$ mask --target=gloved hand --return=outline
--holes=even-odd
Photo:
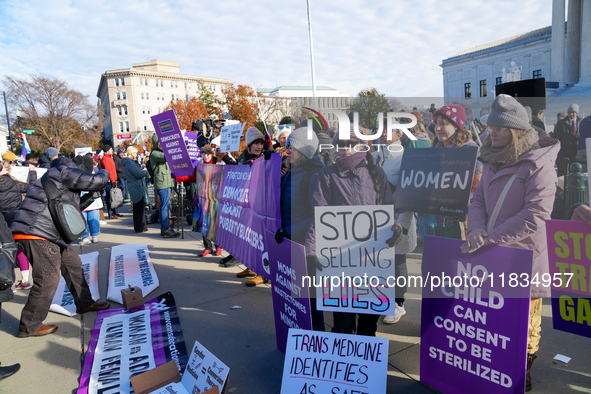
[[[286,237],[289,239],[289,237],[285,229],[281,228],[279,229],[278,229],[275,235],[275,239],[277,244],[280,244],[285,236]]]
[[[393,233],[392,237],[385,241],[389,248],[396,246],[401,240],[403,235],[403,228],[399,222],[395,220],[395,222],[391,229]]]
[[[481,229],[477,229],[469,232],[467,238],[466,242],[461,246],[461,250],[464,254],[473,252],[477,250],[483,246],[490,245],[490,242],[488,238],[488,235],[485,230]]]
[[[311,276],[317,271],[321,272],[322,270],[323,272],[323,268],[318,259],[315,255],[313,256],[306,256],[306,261],[308,273],[309,276]]]
[[[271,151],[264,151],[263,153],[265,160],[269,160],[271,157],[271,155],[275,152]]]

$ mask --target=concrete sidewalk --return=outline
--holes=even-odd
[[[245,280],[234,275],[245,267],[222,268],[218,266],[219,257],[197,257],[202,249],[201,234],[185,231],[185,239],[162,239],[158,223],[150,226],[149,232],[138,235],[133,230],[129,205],[122,207],[124,218],[101,226],[99,243],[81,247],[73,246],[78,253],[99,252],[99,281],[102,300],[106,297],[110,247],[121,244],[147,243],[161,286],[145,298],[150,299],[169,290],[175,297],[186,345],[189,351],[196,339],[230,367],[228,388],[237,393],[280,393],[284,356],[276,347],[270,284],[248,289],[244,284]],[[76,391],[80,374],[80,316],[68,317],[50,312],[45,324],[56,324],[60,327],[56,333],[45,337],[20,339],[16,337],[21,310],[27,299],[27,291],[18,291],[13,301],[2,304],[2,311],[0,361],[2,365],[21,364],[22,368],[16,375],[0,382],[0,393],[71,393]],[[534,393],[591,393],[591,339],[552,330],[550,299],[544,301],[541,345],[532,372]],[[380,321],[377,335],[389,338],[388,393],[433,393],[438,391],[419,383],[420,323],[421,302],[420,289],[410,287],[405,304],[407,314],[395,325],[385,325]],[[420,245],[418,250],[408,255],[408,275],[420,275]],[[84,314],[85,332],[85,349],[87,349],[97,313]],[[552,359],[557,354],[563,354],[573,358],[569,365],[555,364]],[[329,314],[326,314],[327,331],[332,324]],[[230,309],[236,304],[242,309]]]

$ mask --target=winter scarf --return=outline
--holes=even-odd
[[[354,168],[358,166],[367,156],[366,152],[357,152],[352,155],[348,156],[339,155],[335,155],[335,163],[338,168],[340,172],[345,172]]]
[[[503,147],[493,147],[490,136],[484,141],[481,148],[479,160],[485,163],[493,163],[500,167],[506,164],[514,162],[523,154],[539,146],[538,142],[539,138],[538,133],[532,128],[527,131],[523,137],[517,139],[518,142],[509,144]]]

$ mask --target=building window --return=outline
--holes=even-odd
[[[171,94],[171,100],[174,100],[175,96],[174,94]]]
[[[487,81],[485,80],[481,80],[480,83],[480,97],[487,97]]]
[[[128,115],[128,110],[127,106],[122,107],[124,108],[124,115]]]
[[[142,114],[145,114],[146,112],[146,108],[144,105],[142,108]]]
[[[116,94],[116,99],[119,100],[120,100],[120,94],[118,91]]]
[[[467,83],[465,83],[465,98],[471,98],[471,83],[469,82]]]
[[[147,107],[147,114],[150,115],[151,113],[151,108],[149,107]]]
[[[190,100],[189,95],[188,93],[186,96],[186,101],[189,101]]]
[[[144,92],[141,92],[141,99],[144,100],[145,99],[145,95]]]
[[[191,89],[192,88],[192,84],[190,83],[188,83],[188,89]]]
[[[126,99],[126,92],[122,92],[122,98],[125,99]]]
[[[176,94],[175,97],[177,101],[179,98],[179,94]]]
[[[119,107],[116,108],[118,108],[118,112],[119,116],[122,116],[122,109],[119,105]]]
[[[175,81],[175,88],[178,88],[178,81]]]
[[[115,86],[119,86],[119,80],[117,77],[115,80]]]
[[[184,82],[184,86],[186,90],[188,85],[187,83],[188,82]]]
[[[502,83],[502,77],[496,77],[495,81],[495,85],[498,85]]]
[[[123,122],[119,122],[119,131],[122,132],[124,131],[124,126]]]
[[[533,73],[533,77],[534,79],[541,78],[542,78],[542,70],[540,69],[538,70],[534,70]]]
[[[121,78],[121,85],[124,86],[125,86],[125,79],[123,78]]]
[[[146,100],[149,100],[149,92],[146,92]]]
[[[146,121],[144,121],[144,131],[147,131],[148,126],[148,122]]]
[[[163,80],[160,81],[160,86],[163,87]]]
[[[174,85],[173,81],[170,81],[170,87],[173,88],[174,86]]]
[[[130,128],[129,130],[129,122],[125,122],[126,131],[129,132]]]

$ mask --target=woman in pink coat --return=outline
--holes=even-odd
[[[560,146],[557,140],[546,137],[539,137],[536,131],[530,127],[526,109],[511,96],[499,95],[494,101],[487,122],[490,132],[488,138],[483,142],[480,159],[484,164],[482,177],[468,211],[468,237],[462,248],[463,253],[471,253],[483,246],[491,244],[533,250],[533,266],[531,279],[536,273],[540,279],[544,273],[549,273],[545,224],[545,220],[550,219],[553,206],[557,179],[554,166]],[[526,392],[531,390],[530,369],[539,346],[541,326],[542,297],[550,297],[550,288],[532,284],[530,314],[526,384]],[[517,174],[503,201],[497,218],[490,224],[491,217],[504,188],[516,172]],[[487,226],[491,227],[487,233]]]

